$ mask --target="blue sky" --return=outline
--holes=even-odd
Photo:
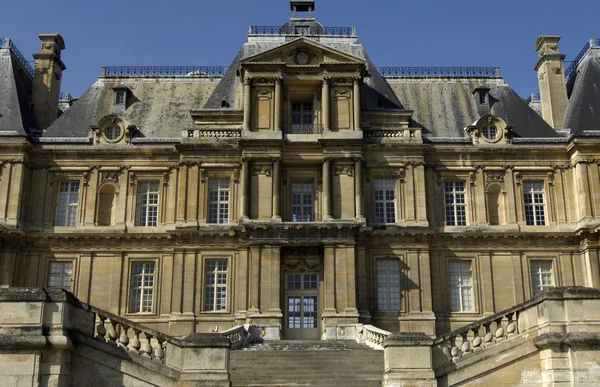
[[[229,65],[246,37],[249,25],[281,25],[290,18],[289,0],[228,1],[84,0],[15,0],[4,2],[1,8],[0,36],[12,38],[27,59],[39,49],[38,33],[61,33],[68,48],[62,55],[68,70],[64,73],[62,89],[76,96],[80,95],[98,78],[102,65]],[[537,36],[545,34],[561,35],[560,50],[572,61],[589,38],[600,37],[598,22],[600,0],[540,1],[521,0],[491,1],[459,0],[432,0],[410,1],[390,0],[368,1],[317,0],[315,16],[324,26],[355,26],[360,40],[377,66],[499,66],[507,82],[523,97],[537,91],[537,79],[533,68],[538,57],[533,48]]]

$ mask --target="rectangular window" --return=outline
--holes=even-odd
[[[121,91],[115,93],[115,104],[120,105],[126,104],[125,103],[125,92]]]
[[[293,183],[292,186],[292,222],[313,222],[313,187],[312,183]]]
[[[471,261],[451,261],[449,264],[449,281],[450,287],[451,309],[452,312],[458,312],[473,311],[473,291],[472,278]]]
[[[292,125],[313,125],[313,104],[310,102],[301,103],[295,102],[297,103],[292,103]]]
[[[451,226],[466,226],[466,212],[465,189],[465,182],[445,182],[445,196],[446,218],[446,225]]]
[[[205,279],[205,284],[204,307],[204,311],[225,311],[227,307],[227,286],[228,264],[228,259],[220,259],[218,260],[206,260]]]
[[[395,187],[396,183],[394,179],[376,179],[374,182],[374,198],[375,222],[380,224],[389,223],[395,223]]]
[[[381,311],[401,311],[400,301],[401,297],[400,276],[400,267],[398,259],[378,259],[376,264],[377,274],[378,310]]]
[[[71,289],[73,269],[73,262],[50,262],[49,269],[48,286],[55,288],[63,288],[69,290]]]
[[[222,179],[218,180],[209,180],[209,187],[208,218],[206,222],[216,224],[228,224],[230,201],[230,181],[227,179]]]
[[[552,260],[536,260],[530,262],[531,274],[532,293],[534,297],[541,293],[546,288],[554,286]]]
[[[60,182],[57,200],[57,205],[56,218],[55,222],[56,226],[75,226],[77,217],[79,196],[80,182]]]
[[[526,225],[541,226],[545,225],[545,213],[544,190],[544,185],[543,181],[527,181],[523,183]]]
[[[157,226],[158,220],[159,198],[159,182],[154,181],[152,182],[142,182],[138,183],[136,226],[149,227]]]
[[[153,302],[155,278],[155,264],[150,262],[145,262],[143,263],[135,263],[132,265],[131,288],[129,311],[129,313],[153,313]]]
[[[487,93],[485,92],[479,92],[479,104],[487,104]]]

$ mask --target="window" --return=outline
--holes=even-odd
[[[118,105],[124,105],[126,100],[126,93],[123,91],[119,91],[115,92],[115,104]]]
[[[375,223],[395,223],[395,185],[396,183],[394,179],[376,179],[374,182],[374,197]]]
[[[292,222],[313,222],[313,187],[312,183],[292,183]]]
[[[545,214],[544,191],[544,183],[541,181],[529,181],[523,183],[526,225],[541,226],[545,225]]]
[[[60,182],[57,200],[57,205],[56,218],[55,222],[56,226],[75,226],[77,217],[79,196],[79,192],[80,182]]]
[[[466,213],[465,190],[465,182],[445,182],[445,194],[446,216],[446,224],[449,226],[466,226]]]
[[[479,104],[486,104],[487,102],[487,94],[489,93],[482,91],[481,91],[477,94],[479,94]]]
[[[228,259],[221,259],[217,260],[206,260],[205,281],[204,311],[225,311],[227,307],[227,281]]]
[[[313,125],[313,104],[310,102],[299,103],[292,103],[292,125]]]
[[[131,295],[129,309],[129,313],[152,313],[153,309],[155,276],[155,264],[150,262],[145,262],[141,263],[134,263],[132,266],[131,289]]]
[[[484,137],[488,140],[492,141],[496,140],[498,132],[497,133],[497,128],[494,126],[487,126],[482,128],[482,133]]]
[[[377,277],[378,309],[380,311],[401,311],[400,300],[400,268],[398,259],[379,259],[376,261]]]
[[[226,179],[221,179],[219,180],[213,180],[209,181],[209,191],[208,214],[208,223],[221,224],[228,224],[230,200],[230,182]]]
[[[158,220],[159,192],[159,183],[155,181],[151,182],[140,182],[138,186],[137,201],[137,205],[136,226],[150,227],[157,226]]]
[[[472,280],[471,261],[451,261],[449,264],[449,277],[450,287],[451,309],[452,312],[458,312],[473,311],[473,291]]]
[[[531,274],[532,293],[534,297],[540,294],[544,290],[549,287],[554,286],[553,276],[552,261],[550,260],[536,260],[530,262]]]
[[[117,125],[111,125],[106,129],[105,133],[105,137],[110,141],[115,141],[119,139],[121,135],[121,127]]]
[[[50,262],[49,269],[48,286],[55,288],[63,288],[69,290],[71,289],[73,269],[73,262]]]

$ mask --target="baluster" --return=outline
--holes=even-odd
[[[104,325],[104,323],[107,317],[101,315],[97,315],[100,320],[101,320],[96,329],[97,333],[96,337],[97,339],[102,341],[106,341],[105,337],[106,333],[106,329]]]
[[[496,342],[500,341],[503,339],[505,332],[505,330],[502,326],[502,322],[503,318],[498,318],[500,319],[495,320],[496,324],[496,330],[495,334],[496,338]]]
[[[133,328],[134,330],[134,337],[131,341],[130,350],[131,351],[137,354],[139,354],[139,351],[141,347],[141,343],[139,339],[139,335],[141,331],[135,328]]]
[[[494,336],[492,332],[491,331],[491,322],[489,323],[484,324],[486,335],[485,333],[484,340],[484,348],[491,343]]]
[[[127,331],[128,333],[129,326],[121,324],[121,334],[119,338],[119,342],[118,345],[122,348],[128,351],[128,347],[129,339]]]
[[[146,341],[143,342],[141,349],[141,356],[148,358],[151,358],[152,351],[151,340],[153,336],[150,334],[146,332],[144,332],[144,333],[146,337]]]
[[[452,361],[455,362],[459,360],[461,355],[459,348],[456,345],[456,337],[454,336],[450,338],[450,341],[451,349],[450,353],[452,357]]]
[[[475,352],[479,350],[481,350],[481,345],[483,341],[481,337],[480,338],[479,333],[481,326],[477,326],[479,327],[472,329],[472,331],[474,335],[472,342],[473,350]]]
[[[109,326],[108,333],[108,337],[110,342],[116,345],[116,340],[118,337],[118,335],[116,329],[118,327],[116,327],[118,323],[110,319],[109,320],[110,324]]]
[[[510,338],[516,335],[517,333],[517,321],[513,321],[513,316],[517,317],[516,316],[516,313],[512,313],[508,315],[507,314],[508,320],[508,324],[506,328],[508,338],[509,337]]]
[[[461,335],[462,337],[461,351],[464,355],[465,354],[469,353],[470,349],[470,343],[468,340],[468,331]]]
[[[158,342],[156,347],[154,351],[155,361],[162,363],[163,363],[164,353],[163,346],[165,341],[163,337],[158,337],[156,338]]]

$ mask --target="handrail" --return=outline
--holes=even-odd
[[[500,68],[496,67],[378,67],[377,69],[383,77],[411,78],[430,77],[468,78],[501,78]]]
[[[22,54],[14,43],[12,39],[8,38],[0,38],[0,48],[8,48],[17,58],[20,63],[29,75],[33,78],[35,73],[33,68],[26,59],[24,55]]]
[[[579,53],[572,62],[565,72],[565,78],[569,79],[570,77],[575,71],[583,58],[591,48],[595,48],[600,47],[600,38],[593,38],[587,42]]]
[[[159,76],[164,77],[197,77],[201,78],[210,77],[224,77],[229,68],[225,66],[107,66],[102,68],[101,77],[155,77]]]

